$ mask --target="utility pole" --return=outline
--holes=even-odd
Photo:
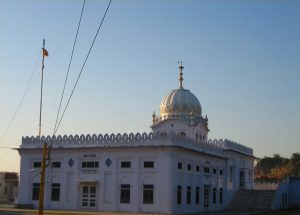
[[[43,215],[44,201],[44,192],[45,178],[46,162],[47,146],[47,142],[43,143],[43,156],[41,166],[41,171],[40,182],[39,199],[39,206],[38,215]]]
[[[40,183],[39,196],[39,206],[38,215],[43,215],[44,201],[44,192],[45,178],[46,160],[47,148],[47,144],[45,141],[43,144],[42,158],[41,167]],[[44,62],[45,56],[48,56],[48,53],[46,49],[45,48],[45,38],[43,41],[42,55],[43,54],[42,62],[42,66],[41,85],[40,102],[40,106],[39,125],[39,136],[41,139],[41,128],[42,110],[42,103],[43,89],[43,85],[44,67]]]

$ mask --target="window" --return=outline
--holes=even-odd
[[[284,200],[286,206],[288,202],[288,198],[287,193],[284,193]]]
[[[41,168],[41,162],[33,162],[33,168]]]
[[[177,204],[180,205],[181,203],[181,198],[182,188],[179,184],[177,187]]]
[[[188,205],[191,204],[191,186],[187,186],[187,195],[186,202]]]
[[[131,166],[131,162],[129,161],[122,161],[121,164],[121,168],[130,168]]]
[[[221,205],[223,201],[223,188],[220,188],[219,191],[219,201]]]
[[[32,190],[32,200],[39,200],[39,195],[40,183],[33,183]]]
[[[213,170],[213,174],[216,174],[217,172],[218,171],[214,168]]]
[[[216,202],[216,188],[214,186],[213,191],[213,204],[217,203]]]
[[[251,184],[251,172],[248,173],[249,184]]]
[[[59,201],[60,199],[60,183],[52,183],[51,194],[51,201]]]
[[[97,161],[82,161],[82,168],[98,168],[99,164],[99,162]]]
[[[52,162],[51,166],[52,164],[52,168],[61,168],[61,162]]]
[[[154,186],[151,184],[144,184],[143,187],[143,204],[153,204],[153,200]]]
[[[195,203],[198,204],[199,204],[200,200],[200,190],[198,185],[196,188],[195,199]]]
[[[196,171],[199,172],[200,170],[200,166],[197,165],[196,167]]]
[[[223,170],[219,170],[219,174],[222,175],[223,175]]]
[[[144,168],[154,168],[154,162],[152,161],[144,161]]]
[[[245,172],[244,171],[240,171],[240,187],[243,188],[244,188],[245,184]]]
[[[233,167],[230,167],[230,181],[232,184],[233,180],[233,176],[234,178],[233,173]]]
[[[121,184],[120,197],[120,203],[130,203],[130,184]]]
[[[204,167],[204,173],[205,173],[209,174],[210,172],[210,168],[208,167]]]
[[[186,133],[185,132],[181,132],[180,135],[182,137],[186,137]]]
[[[182,163],[180,162],[178,162],[178,166],[177,164],[178,169],[182,169]]]
[[[192,165],[191,164],[187,164],[187,170],[191,170],[192,169]]]
[[[8,188],[9,187],[5,186],[4,194],[7,195],[8,193]]]

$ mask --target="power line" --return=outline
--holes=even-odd
[[[32,72],[29,80],[22,96],[20,102],[19,102],[15,111],[7,126],[3,132],[2,133],[0,139],[1,142],[7,134],[8,131],[14,122],[17,115],[22,105],[27,94],[31,83],[36,71],[38,63],[40,59],[40,54],[39,54],[36,61],[34,68]]]
[[[111,4],[112,0],[110,0],[107,7],[105,12],[100,23],[96,33],[93,40],[86,57],[80,71],[76,81],[73,88],[66,105],[58,123],[56,128],[54,132],[54,136],[58,130],[59,127],[66,111],[69,105],[71,99],[74,93],[76,87],[81,76],[83,70],[86,64],[88,58],[94,45],[96,39],[98,35],[103,23],[106,16],[108,10]]]
[[[65,80],[62,93],[60,100],[59,106],[55,122],[54,130],[53,133],[55,133],[61,108],[62,102],[64,95],[67,82],[69,74],[72,61],[75,48],[75,47],[77,40],[78,34],[80,27],[82,18],[85,5],[86,1],[87,0],[84,0],[83,3],[81,12],[80,17],[78,24],[78,25],[75,38],[74,41],[72,50],[68,67],[67,72],[65,79]]]

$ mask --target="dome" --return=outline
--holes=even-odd
[[[182,116],[191,115],[196,117],[200,117],[202,112],[202,109],[199,101],[195,95],[188,90],[183,88],[183,76],[182,69],[184,68],[181,63],[179,67],[180,72],[179,74],[179,78],[180,84],[179,89],[177,89],[173,90],[166,95],[163,99],[160,106],[160,114],[162,117],[169,116]]]
[[[181,88],[179,89],[173,90],[166,95],[163,99],[160,106],[160,114],[163,118],[165,116],[176,115],[180,116],[193,114],[194,116],[199,117],[201,116],[202,111],[200,103],[196,96],[188,90]]]

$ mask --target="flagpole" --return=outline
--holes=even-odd
[[[40,105],[39,120],[39,137],[41,137],[41,128],[42,112],[42,106],[43,90],[43,84],[44,68],[44,63],[45,53],[44,55],[45,49],[45,39],[43,39],[42,57],[42,68],[41,81],[41,85],[40,100]]]
[[[44,194],[45,176],[46,162],[47,144],[45,141],[43,144],[42,156],[41,169],[40,181],[39,198],[39,202],[38,215],[43,215],[44,201]],[[44,61],[45,55],[48,56],[48,54],[45,48],[45,39],[43,39],[42,58],[42,66],[41,85],[40,104],[40,108],[39,127],[39,136],[41,139],[41,128],[42,110],[42,103],[43,89],[43,85],[44,67]]]

